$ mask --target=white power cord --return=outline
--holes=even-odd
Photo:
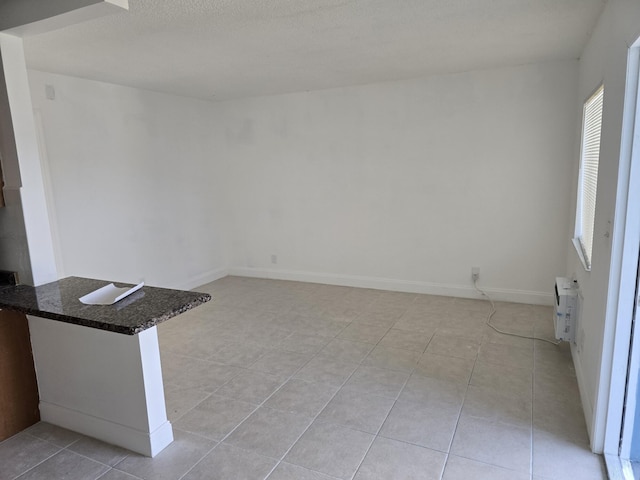
[[[483,290],[477,286],[477,278],[475,278],[473,283],[476,290],[490,302],[491,306],[491,311],[487,317],[486,324],[495,331],[500,334],[512,336],[521,338],[534,340],[538,340],[549,343],[556,346],[560,344],[560,341],[552,341],[548,339],[532,336],[528,336],[514,333],[510,332],[506,332],[498,328],[491,323],[491,319],[496,312],[495,304],[491,297]]]

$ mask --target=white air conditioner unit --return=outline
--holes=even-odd
[[[577,285],[571,279],[564,277],[557,277],[555,285],[555,296],[554,323],[556,339],[565,341],[574,342],[575,338],[576,321],[578,313],[578,292]]]

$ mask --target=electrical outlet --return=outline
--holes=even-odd
[[[278,262],[278,260],[277,255],[273,254],[271,256],[271,263],[273,264],[277,264]]]
[[[480,272],[480,268],[478,267],[472,267],[471,272],[471,277],[474,282],[478,280],[479,280]]]

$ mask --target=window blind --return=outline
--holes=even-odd
[[[582,251],[586,269],[590,270],[592,256],[598,173],[602,123],[604,89],[602,85],[584,104],[583,125],[579,205],[576,237],[578,238]]]

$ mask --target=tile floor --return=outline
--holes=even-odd
[[[199,288],[215,296],[211,302],[162,324],[159,329],[168,413],[177,440],[152,460],[42,422],[0,444],[0,479],[206,480],[329,480],[333,479],[522,480],[605,479],[602,457],[590,453],[571,357],[566,344],[560,346],[497,334],[485,325],[488,302],[281,281],[229,277]],[[498,302],[493,324],[520,334],[552,337],[551,308]]]

